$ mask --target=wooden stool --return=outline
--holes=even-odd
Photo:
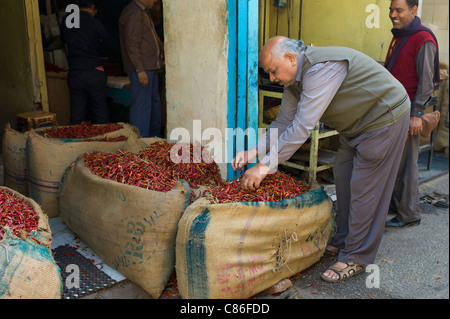
[[[46,112],[42,111],[32,111],[28,112],[21,113],[17,115],[17,130],[20,132],[25,132],[32,129],[36,129],[42,127],[50,126],[54,126],[58,125],[57,122],[55,113]]]

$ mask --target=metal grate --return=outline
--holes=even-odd
[[[81,254],[73,247],[68,245],[60,246],[53,249],[54,259],[61,270],[61,274],[63,285],[63,294],[62,299],[75,299],[107,288],[117,283],[117,281],[113,279],[94,265],[92,261]]]

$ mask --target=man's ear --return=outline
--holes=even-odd
[[[285,59],[287,59],[291,64],[292,65],[296,65],[297,63],[297,59],[295,55],[289,52],[285,54]]]

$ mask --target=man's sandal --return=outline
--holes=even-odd
[[[333,283],[336,282],[341,282],[350,278],[356,275],[365,271],[365,265],[361,264],[351,263],[346,263],[347,265],[348,266],[343,269],[339,269],[334,266],[334,265],[327,269],[332,271],[338,275],[338,278],[329,278],[325,276],[322,273],[321,278],[325,281]]]

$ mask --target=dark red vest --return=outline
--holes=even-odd
[[[422,45],[427,41],[432,41],[436,47],[437,45],[432,35],[426,31],[421,31],[412,35],[399,53],[397,60],[391,73],[398,80],[403,84],[411,100],[413,100],[416,94],[418,82],[419,81],[416,68],[415,56]],[[386,61],[388,61],[395,47],[400,41],[401,38],[393,38],[390,45]]]

